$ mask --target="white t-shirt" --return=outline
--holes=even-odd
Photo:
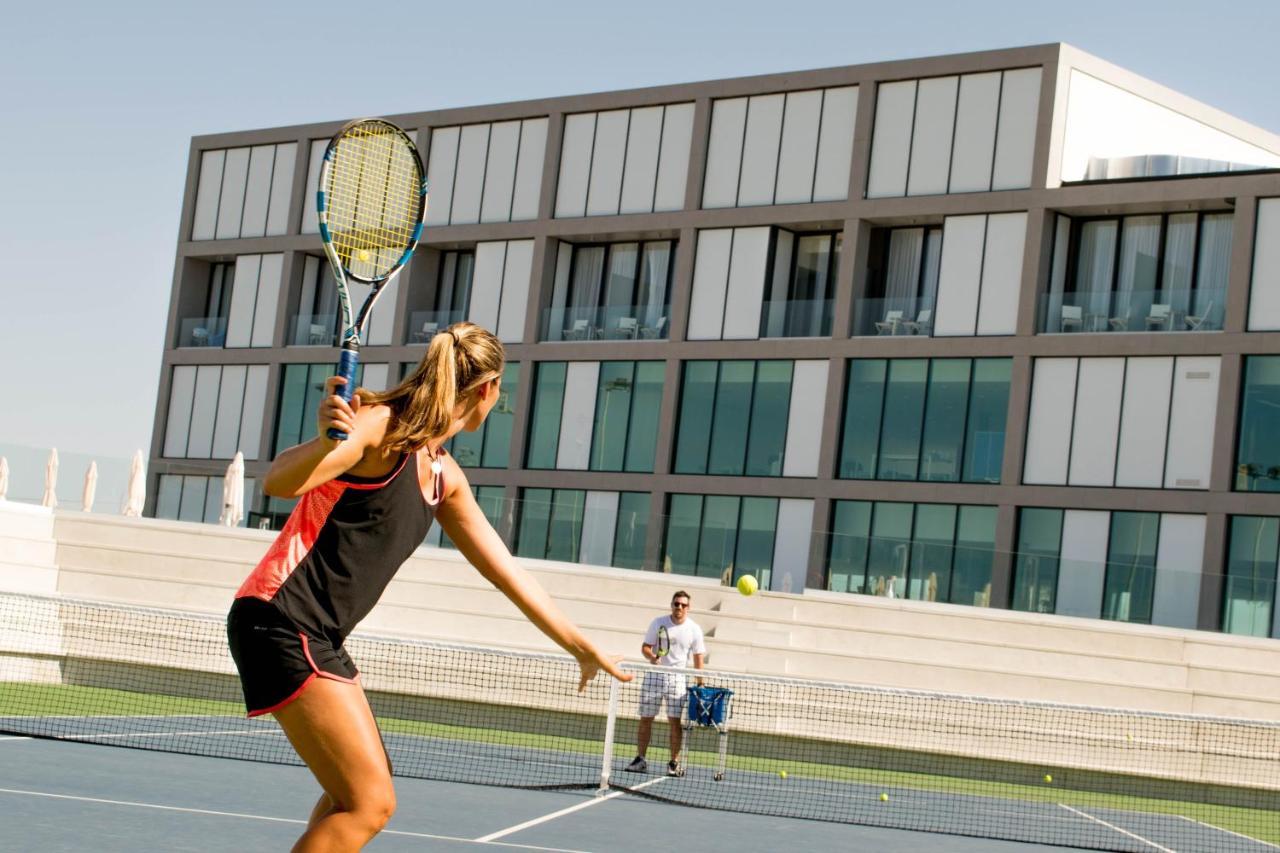
[[[668,653],[658,659],[658,665],[680,668],[689,667],[694,654],[706,654],[703,630],[693,619],[687,616],[682,623],[676,624],[668,614],[653,619],[644,637],[644,644],[651,646],[657,654],[659,629],[665,627],[669,649]]]

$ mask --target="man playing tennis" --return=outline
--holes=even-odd
[[[686,676],[679,672],[665,673],[647,673],[642,684],[639,706],[640,721],[637,734],[637,754],[626,769],[632,772],[646,772],[648,765],[645,757],[651,737],[652,723],[659,710],[665,705],[669,726],[670,759],[667,772],[671,777],[684,775],[681,761],[682,735],[681,722],[687,689]],[[650,623],[640,650],[649,663],[679,670],[686,669],[691,659],[695,669],[702,669],[706,651],[703,631],[699,625],[689,617],[690,595],[681,589],[672,596],[670,615],[659,616]]]

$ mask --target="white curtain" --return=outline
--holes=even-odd
[[[639,321],[644,327],[654,327],[667,310],[667,286],[671,254],[671,241],[645,243],[637,301],[643,308],[643,315]]]
[[[1081,230],[1076,279],[1076,304],[1084,308],[1087,313],[1108,316],[1109,310],[1118,222],[1114,221],[1085,222]]]
[[[1157,301],[1170,304],[1175,312],[1185,313],[1190,310],[1193,283],[1192,268],[1194,261],[1197,226],[1197,213],[1171,215],[1168,219],[1162,267],[1161,292]]]
[[[1221,312],[1225,296],[1233,235],[1233,218],[1231,213],[1205,215],[1202,220],[1199,260],[1196,281],[1194,313],[1201,316],[1212,315]]]
[[[884,292],[885,310],[900,310],[912,316],[915,306],[915,301],[919,288],[921,259],[923,253],[925,228],[910,228],[891,230]]]
[[[942,228],[931,228],[926,231],[923,278],[920,294],[920,308],[931,308],[935,303],[940,274],[940,263],[942,250],[943,232]]]
[[[566,313],[566,328],[572,328],[577,321],[586,320],[589,325],[594,325],[599,304],[606,249],[602,246],[578,248],[575,253],[575,259],[568,309]]]
[[[1129,330],[1137,330],[1149,314],[1154,297],[1159,251],[1161,217],[1149,216],[1126,217],[1123,221],[1119,274],[1117,278],[1113,317],[1127,321]]]

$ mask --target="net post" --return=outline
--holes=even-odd
[[[609,790],[617,715],[617,711],[620,688],[620,683],[617,679],[610,677],[608,709],[603,749],[599,788],[597,793],[602,794]]]

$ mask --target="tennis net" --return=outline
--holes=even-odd
[[[627,685],[600,677],[579,695],[576,665],[569,657],[431,642],[413,642],[356,634],[347,643],[381,726],[396,775],[521,788],[619,790],[679,804],[761,814],[1108,850],[1275,851],[1280,840],[1280,723],[1014,701],[707,671],[700,678],[723,693],[689,709],[686,690],[695,680],[659,668],[627,665],[639,676]],[[220,618],[196,614],[42,596],[0,594],[0,731],[10,734],[277,763],[300,763],[271,719],[246,719]],[[657,715],[646,773],[630,772],[641,704]],[[666,776],[669,708],[683,711],[684,776]],[[666,695],[675,705],[654,707]]]

